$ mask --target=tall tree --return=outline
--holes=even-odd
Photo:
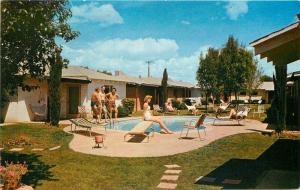
[[[201,53],[199,60],[199,66],[197,71],[196,78],[201,89],[205,91],[206,99],[207,104],[208,102],[208,96],[213,95],[213,97],[218,97],[218,96],[220,92],[220,81],[218,76],[219,60],[219,52],[218,50],[213,48],[209,48],[208,51],[207,55],[204,57]],[[207,110],[207,105],[206,108]]]
[[[168,80],[168,76],[167,69],[165,68],[163,73],[163,77],[161,82],[162,90],[162,102],[163,104],[167,102],[167,96],[168,98],[167,92]],[[165,109],[165,106],[162,106],[164,111],[165,111],[166,107]]]
[[[249,68],[253,62],[253,57],[252,53],[245,48],[241,46],[238,42],[233,36],[229,36],[228,40],[224,48],[222,48],[220,55],[220,71],[219,73],[222,80],[222,83],[224,87],[224,95],[230,96],[233,92],[235,95],[235,99],[237,99],[239,91],[246,90],[246,81],[249,74]]]
[[[67,21],[71,16],[71,12],[68,7],[68,0],[52,1],[54,0],[40,1],[18,0],[20,1],[1,1],[1,17],[2,15],[1,27],[1,102],[7,102],[10,96],[16,94],[18,87],[20,87],[24,90],[30,90],[37,87],[26,84],[26,78],[32,78],[40,80],[46,79],[50,73],[50,84],[49,88],[50,94],[57,96],[56,98],[50,97],[50,117],[54,120],[50,122],[55,125],[58,123],[58,119],[51,115],[52,113],[51,109],[57,109],[59,102],[52,99],[58,99],[60,91],[59,89],[60,85],[61,71],[62,67],[69,62],[61,57],[62,46],[57,43],[57,39],[67,42],[77,37],[79,33],[72,30]]]
[[[270,81],[268,82],[273,81],[273,78],[271,76],[267,75],[262,75],[260,79],[261,81],[265,82],[266,81]]]

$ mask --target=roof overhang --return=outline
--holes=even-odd
[[[74,83],[84,84],[88,84],[92,82],[92,81],[87,78],[79,77],[62,77],[61,80],[61,82]]]
[[[300,21],[299,21],[292,24],[277,31],[271,33],[252,42],[250,44],[255,50],[255,55],[260,55],[261,58],[267,58],[267,61],[270,62],[272,61],[274,65],[282,65],[291,63],[300,59]]]

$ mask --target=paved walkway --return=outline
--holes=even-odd
[[[116,157],[155,157],[173,155],[190,151],[204,146],[218,139],[235,134],[244,133],[255,132],[255,130],[265,130],[268,125],[255,120],[243,120],[243,126],[229,126],[236,122],[230,121],[222,122],[222,126],[213,126],[209,124],[207,126],[207,133],[206,137],[202,131],[201,134],[202,139],[200,141],[197,134],[197,130],[190,131],[189,136],[194,138],[184,139],[179,139],[179,133],[171,134],[165,134],[155,133],[154,137],[150,137],[150,141],[148,143],[146,138],[142,140],[132,141],[127,137],[130,141],[124,141],[124,136],[125,132],[117,131],[108,129],[106,133],[102,127],[92,129],[93,132],[105,134],[104,141],[104,147],[100,148],[95,148],[94,138],[80,134],[73,133],[74,137],[68,146],[74,151],[89,154]],[[70,126],[64,128],[64,132],[70,133]]]

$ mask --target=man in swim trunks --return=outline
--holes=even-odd
[[[97,107],[98,104],[99,106],[100,101],[99,97],[99,93],[100,89],[98,88],[96,88],[91,97],[91,108],[93,112],[93,119],[95,119],[97,123],[98,119],[99,111]]]
[[[116,102],[115,102],[118,98],[119,100],[119,97],[117,93],[115,92],[117,91],[116,88],[112,88],[112,92],[108,93],[106,96],[108,98],[109,104],[109,108],[111,116],[112,119],[112,113],[114,110],[115,114],[115,118],[117,118],[118,112],[118,108],[117,110]]]
[[[108,111],[106,107],[107,98],[105,92],[105,86],[103,86],[100,88],[99,97],[101,103],[99,107],[98,106],[99,110],[100,119],[101,121],[101,114],[104,113],[105,118],[105,122],[108,122],[106,121],[107,117],[106,118],[107,114]]]

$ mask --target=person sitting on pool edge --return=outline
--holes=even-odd
[[[167,134],[173,134],[173,132],[169,130],[165,124],[164,123],[161,117],[156,116],[152,116],[151,112],[150,111],[150,107],[149,103],[151,102],[152,96],[148,95],[146,95],[144,99],[143,112],[145,122],[146,121],[152,121],[159,124],[162,131]]]

